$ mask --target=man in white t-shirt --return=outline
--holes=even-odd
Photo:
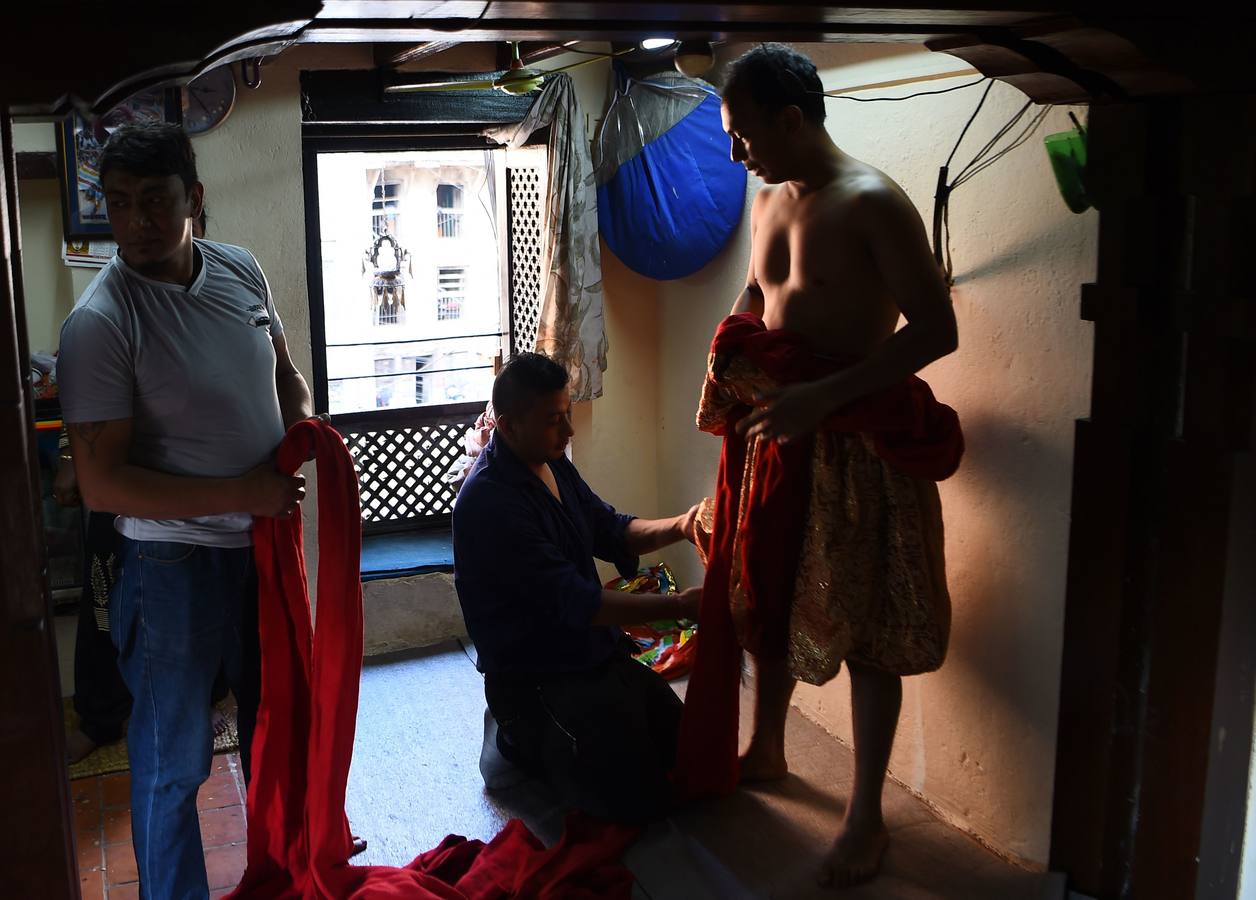
[[[89,508],[115,511],[121,568],[109,604],[110,627],[124,680],[135,699],[128,734],[134,848],[143,894],[152,898],[203,898],[209,895],[196,807],[197,791],[209,775],[213,739],[205,704],[221,660],[237,702],[240,745],[246,778],[260,687],[256,583],[251,532],[253,516],[291,516],[304,493],[303,477],[278,474],[271,458],[287,427],[313,412],[308,386],[289,358],[281,322],[265,277],[250,251],[192,237],[192,222],[201,214],[203,195],[188,135],[176,125],[153,124],[120,128],[101,154],[100,173],[118,253],[86,290],[62,328],[58,378],[80,491]]]

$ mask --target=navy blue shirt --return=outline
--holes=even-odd
[[[457,497],[453,514],[455,583],[468,633],[476,646],[481,672],[565,672],[586,670],[608,660],[624,633],[617,627],[590,624],[601,603],[601,587],[593,557],[612,563],[625,578],[636,574],[639,559],[625,548],[625,529],[633,517],[619,514],[593,493],[565,456],[550,464],[562,501],[558,501],[541,481],[495,433],[473,466]]]

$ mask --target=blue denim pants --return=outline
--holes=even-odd
[[[199,787],[208,779],[212,761],[211,690],[220,662],[237,701],[241,759],[247,779],[260,690],[260,656],[257,617],[257,581],[252,548],[223,549],[185,543],[120,539],[120,570],[110,598],[110,624],[120,671],[134,699],[128,734],[128,752],[131,775],[132,834],[142,896],[148,900],[199,900],[209,895],[196,802]]]

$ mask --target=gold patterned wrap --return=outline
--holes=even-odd
[[[788,663],[794,678],[821,685],[837,675],[844,659],[900,676],[937,670],[945,658],[951,615],[945,572],[941,507],[936,483],[900,473],[875,454],[869,435],[821,430],[814,436],[810,459],[810,491],[807,514],[799,526],[805,530],[790,605]],[[755,397],[781,387],[742,356],[721,357],[711,355],[697,416],[699,429],[721,435],[729,414],[740,406],[753,405]],[[748,441],[734,541],[729,602],[740,642],[746,646],[746,596],[741,584],[742,526],[755,475],[759,438]],[[726,523],[713,522],[713,504],[708,497],[699,513],[700,534],[708,535]]]

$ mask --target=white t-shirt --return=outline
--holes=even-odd
[[[275,383],[275,355],[272,339],[284,333],[265,276],[248,249],[196,239],[199,272],[189,287],[152,280],[134,271],[117,255],[94,279],[62,326],[57,374],[63,417],[68,424],[131,418],[134,427],[130,463],[174,475],[235,478],[267,460],[285,434]],[[250,546],[252,517],[242,512],[176,520],[154,520],[120,516],[115,527],[134,540],[167,540],[221,547]]]

